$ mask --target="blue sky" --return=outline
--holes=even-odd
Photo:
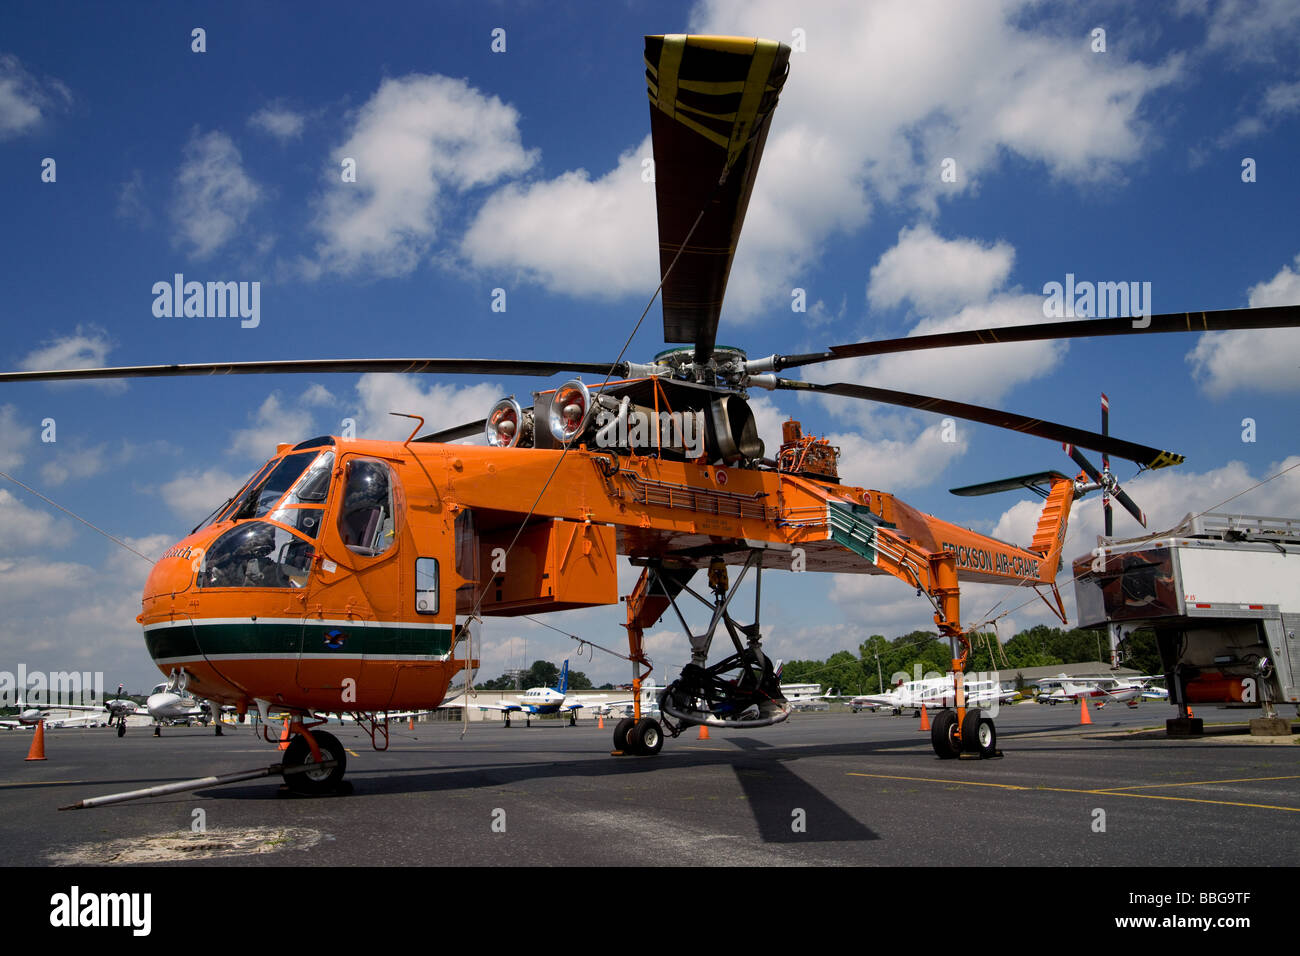
[[[387,5],[377,13],[348,4],[286,5],[8,3],[0,12],[0,250],[5,264],[0,365],[9,369],[283,358],[441,356],[607,360],[616,355],[657,282],[652,186],[641,180],[649,127],[641,60],[643,33],[706,32],[762,35],[797,45],[733,271],[719,339],[758,356],[920,331],[1042,321],[1043,285],[1066,280],[1149,282],[1155,312],[1299,303],[1300,13],[1288,2],[1125,4],[832,2],[815,5],[720,0],[700,3]],[[161,554],[285,441],[338,430],[351,417],[362,435],[405,437],[389,411],[419,412],[437,427],[481,417],[496,396],[543,387],[547,382],[377,376],[280,377],[7,387],[0,391],[0,468],[149,555]],[[1097,429],[1099,391],[1110,394],[1115,433],[1187,455],[1187,464],[1125,483],[1157,527],[1167,527],[1300,462],[1300,333],[1285,331],[980,348],[832,364],[803,375],[925,392]],[[0,481],[0,669],[91,669],[140,688],[156,679],[134,619],[147,564],[10,483]],[[946,443],[937,417],[849,402],[753,393],[769,448],[787,414],[841,446],[846,478],[983,531],[1027,543],[1037,509],[1014,496],[955,499],[948,487],[1070,464],[1054,443],[963,423]],[[764,620],[775,657],[822,657],[877,632],[890,636],[930,624],[927,604],[893,579],[770,575]],[[179,272],[191,280],[260,282],[260,321],[155,317],[152,287]],[[484,676],[541,657],[560,662],[574,643],[523,620],[492,621],[483,630]],[[1046,618],[1034,594],[981,586],[964,594],[967,623],[1004,611],[1002,637]],[[1300,515],[1300,468],[1227,506],[1248,513]],[[610,647],[623,642],[619,607],[550,617],[547,622]],[[1095,496],[1080,504],[1066,556],[1090,549],[1101,524]],[[648,641],[663,674],[685,659],[685,640],[665,623]],[[629,355],[645,361],[663,345],[656,305]],[[602,655],[573,665],[601,679],[627,679],[627,665]],[[341,182],[343,159],[357,159],[357,182]],[[506,313],[491,311],[493,289],[506,290]],[[808,311],[792,312],[792,290],[804,289]],[[42,441],[43,420],[55,420],[55,442]],[[204,29],[205,52],[192,51],[194,28]]]

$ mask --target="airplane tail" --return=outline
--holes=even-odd
[[[569,661],[566,659],[563,665],[557,689],[560,694],[567,694],[568,674]]]

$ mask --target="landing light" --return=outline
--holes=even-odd
[[[485,432],[488,444],[495,447],[514,447],[518,445],[524,432],[525,416],[520,404],[512,398],[505,398],[495,404],[486,419]]]
[[[558,387],[550,404],[549,423],[552,434],[556,440],[563,444],[569,444],[582,435],[591,405],[591,398],[588,389],[581,381],[573,380]]]

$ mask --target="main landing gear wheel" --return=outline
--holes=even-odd
[[[118,723],[117,730],[117,736],[121,737],[125,735],[126,729],[124,721]]]
[[[635,722],[632,718],[628,717],[620,720],[616,725],[613,736],[614,748],[617,751],[627,751],[629,748],[629,731],[633,729]]]
[[[662,729],[658,721],[652,718],[647,717],[638,722],[627,732],[627,747],[634,754],[645,756],[657,755],[662,749],[664,739]]]
[[[306,795],[319,795],[331,792],[337,788],[346,771],[346,752],[335,736],[323,731],[314,731],[313,735],[323,760],[335,762],[335,767],[328,769],[320,769],[284,774],[284,779],[289,788],[295,792]],[[304,735],[298,733],[290,742],[284,753],[282,765],[285,769],[308,765],[315,763],[309,743]]]
[[[932,746],[938,756],[943,759],[954,759],[960,754],[960,745],[957,739],[957,717],[955,711],[948,709],[943,709],[936,716],[931,725]]]
[[[961,743],[962,749],[967,753],[976,754],[983,759],[996,755],[996,732],[992,720],[983,716],[982,711],[978,708],[967,709],[964,721],[962,722]]]

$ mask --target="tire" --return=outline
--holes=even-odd
[[[977,733],[978,746],[977,751],[981,758],[987,759],[997,755],[997,735],[993,720],[989,718],[982,718]]]
[[[979,745],[979,726],[983,716],[981,708],[968,708],[961,724],[961,748],[964,752],[971,753],[977,752]]]
[[[636,745],[635,750],[638,754],[648,756],[656,755],[661,751],[664,740],[662,728],[657,720],[647,717],[638,722],[629,735],[629,742],[635,741]]]
[[[318,795],[331,792],[337,788],[346,771],[346,751],[334,736],[324,731],[314,731],[313,735],[323,759],[336,761],[336,766],[329,770],[318,770],[284,774],[285,782],[293,792],[308,795]],[[289,768],[313,763],[310,745],[304,735],[296,734],[285,751],[282,767]]]
[[[931,725],[932,746],[938,756],[942,759],[950,759],[955,758],[959,755],[960,747],[956,738],[957,722],[956,713],[950,709],[943,709],[936,716]]]
[[[125,734],[126,728],[124,720],[118,724],[117,731],[117,736],[122,738]]]
[[[635,722],[631,717],[625,717],[617,723],[613,734],[614,748],[617,751],[625,751],[629,750],[629,740],[628,742],[629,731],[633,729]]]

